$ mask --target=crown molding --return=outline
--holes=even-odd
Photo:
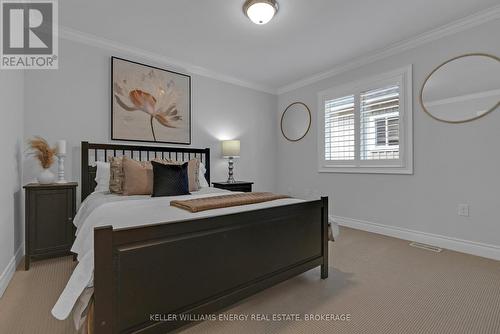
[[[289,92],[337,75],[363,66],[388,57],[414,48],[419,46],[442,38],[480,25],[493,20],[500,18],[500,5],[498,5],[457,20],[409,39],[401,41],[363,56],[356,58],[349,62],[338,65],[327,71],[310,76],[296,82],[277,89],[277,95]]]
[[[266,86],[243,80],[182,61],[137,48],[131,47],[121,43],[94,35],[86,33],[64,26],[59,26],[59,37],[64,39],[115,52],[121,54],[129,55],[152,61],[157,63],[164,64],[173,69],[179,70],[198,75],[250,89],[275,95],[277,94],[276,89]]]

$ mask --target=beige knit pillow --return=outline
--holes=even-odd
[[[201,187],[200,188],[199,174],[200,160],[196,159],[190,159],[188,163],[188,172],[189,186],[189,190],[190,192],[194,191],[198,191]]]
[[[111,157],[111,156],[107,158],[110,163],[110,176],[109,189],[111,193],[119,194],[123,194],[124,173],[123,166],[123,162],[124,158],[123,156],[117,157]],[[170,160],[155,159],[156,162],[166,163],[170,162]],[[132,160],[128,156],[127,159]]]
[[[123,194],[123,157],[109,157],[108,159],[110,163],[110,174],[109,189],[111,193],[119,194]]]

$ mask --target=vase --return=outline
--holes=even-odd
[[[38,175],[37,179],[40,184],[49,184],[54,183],[55,179],[55,174],[50,171],[50,169],[43,169],[41,173]]]

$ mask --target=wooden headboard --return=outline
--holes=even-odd
[[[191,159],[196,158],[204,163],[206,169],[205,178],[210,185],[210,148],[203,149],[176,147],[161,147],[143,146],[110,144],[100,144],[85,142],[81,142],[81,199],[82,201],[93,192],[96,186],[95,178],[96,172],[95,161],[107,161],[110,156],[114,157],[125,156],[135,160],[144,161],[150,160],[155,158],[170,159],[178,161],[187,161]]]

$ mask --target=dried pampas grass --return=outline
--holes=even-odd
[[[51,148],[45,139],[37,136],[29,140],[28,143],[30,152],[27,154],[33,156],[39,160],[42,168],[46,169],[50,167],[54,163],[56,152],[56,148]]]

